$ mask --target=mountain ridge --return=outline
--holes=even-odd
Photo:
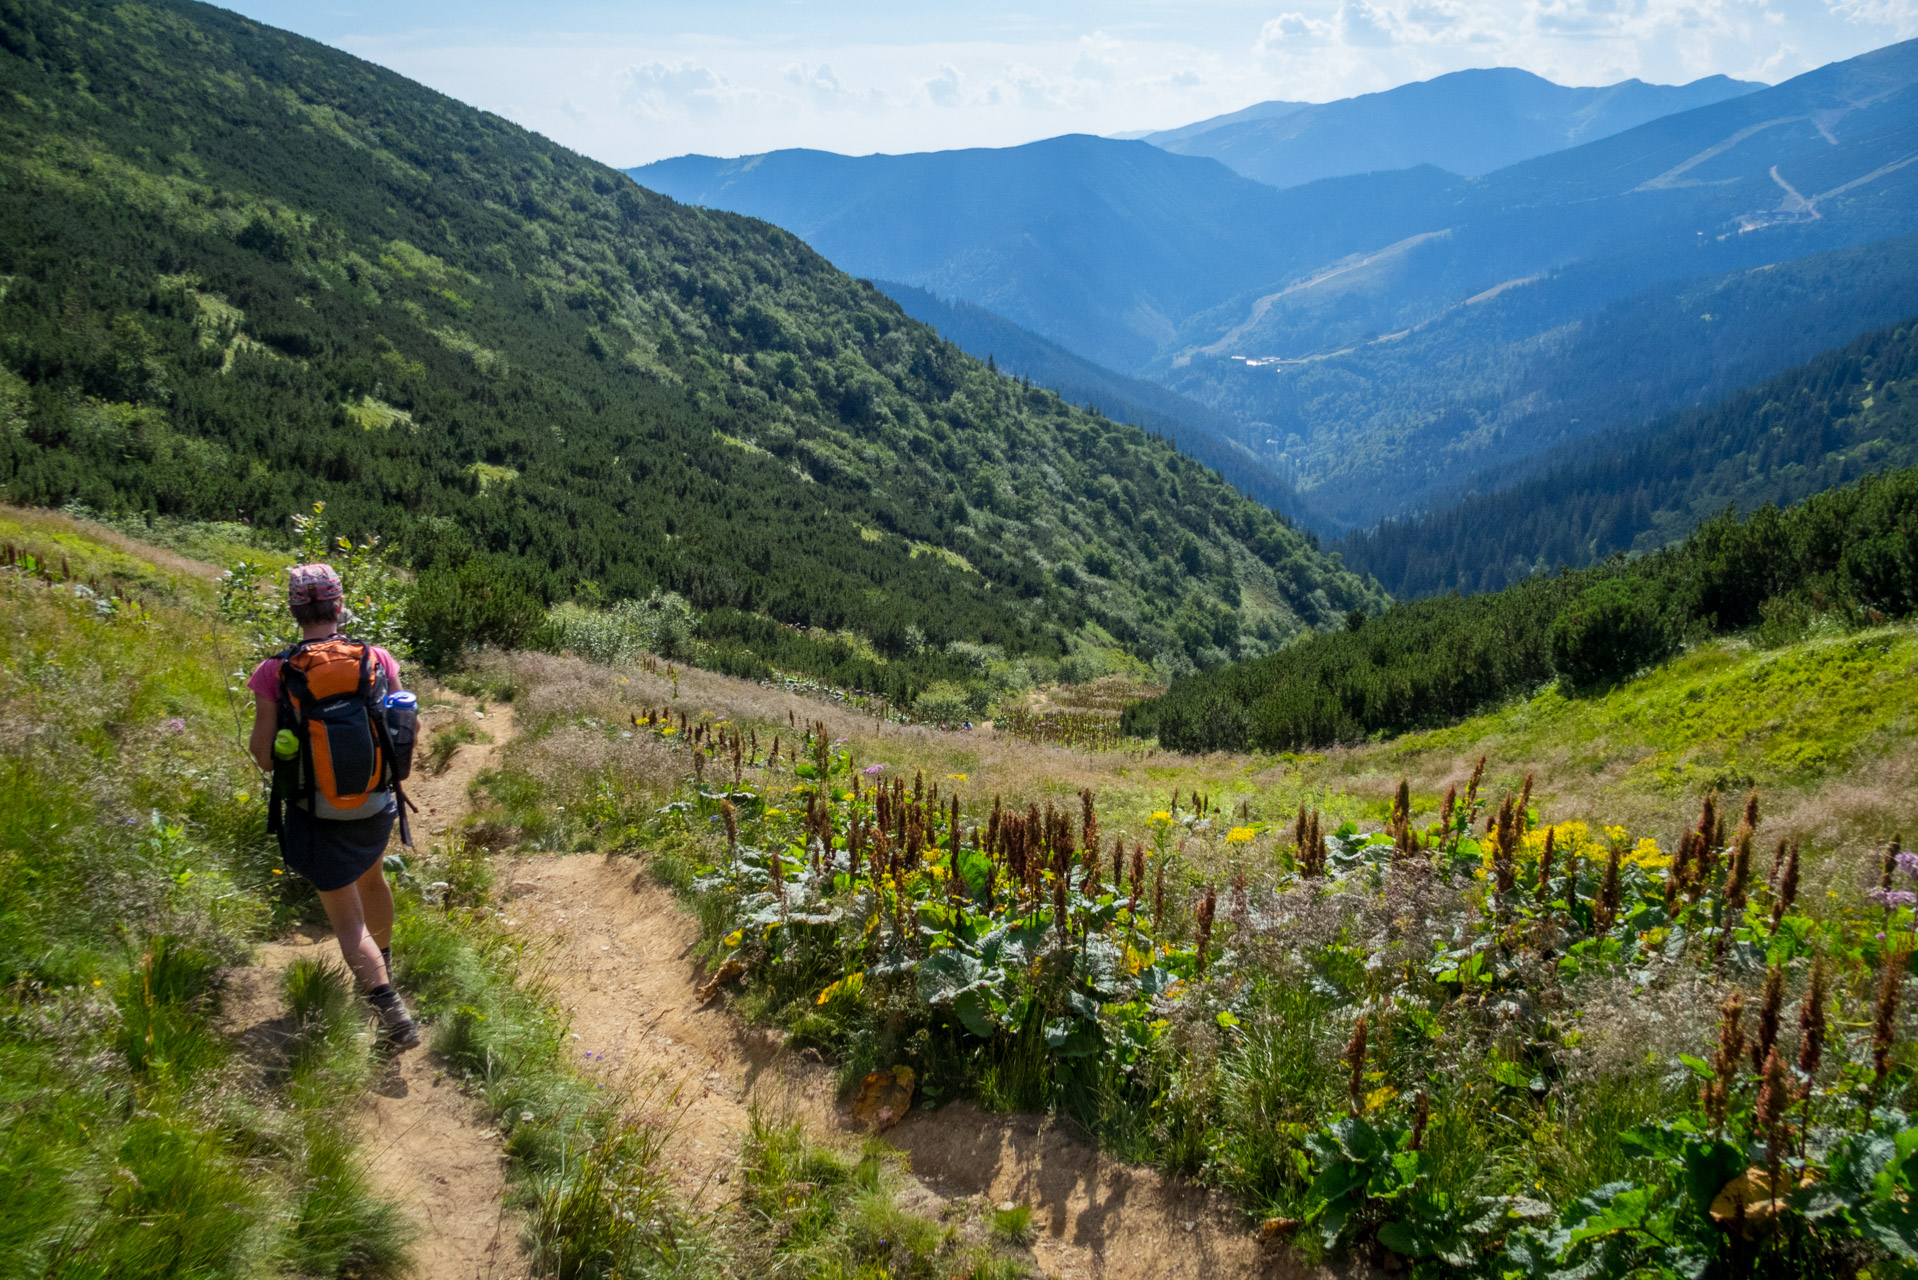
[[[464,627],[505,627],[523,603],[681,592],[702,612],[704,635],[738,674],[794,669],[906,699],[929,680],[965,678],[975,665],[953,643],[1054,660],[1079,651],[1189,667],[1269,645],[1383,597],[1274,516],[1165,444],[993,374],[791,236],[760,221],[684,207],[530,133],[348,55],[189,0],[136,4],[22,0],[0,11],[0,66],[15,92],[0,104],[0,410],[0,486],[10,501],[280,522],[322,497],[339,529],[392,536],[421,571],[421,590]]]
[[[1654,85],[1635,79],[1594,87],[1562,86],[1516,67],[1466,70],[1324,104],[1265,103],[1172,130],[1145,134],[1142,140],[1178,153],[1216,158],[1241,175],[1279,187],[1297,186],[1320,179],[1430,164],[1461,176],[1483,175],[1530,158],[1621,132],[1653,119],[1762,89],[1765,85],[1715,74],[1681,85]]]

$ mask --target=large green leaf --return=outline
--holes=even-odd
[[[974,988],[960,993],[953,1002],[954,1013],[968,1030],[975,1035],[984,1038],[991,1038],[997,1029],[989,999],[980,989]]]

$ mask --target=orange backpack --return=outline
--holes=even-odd
[[[275,787],[268,829],[279,830],[281,799],[290,800],[318,819],[349,820],[373,816],[386,808],[390,789],[399,802],[402,842],[411,845],[405,814],[408,803],[398,784],[404,775],[388,729],[384,703],[389,688],[386,672],[368,644],[339,635],[299,643],[280,654],[279,728],[290,729],[300,743],[296,771]]]

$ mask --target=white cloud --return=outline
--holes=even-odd
[[[1287,46],[1322,44],[1331,40],[1338,34],[1334,23],[1295,12],[1287,12],[1264,22],[1253,51],[1261,55],[1277,52]]]
[[[1014,144],[1067,132],[1115,133],[1175,126],[1272,98],[1325,101],[1470,67],[1516,65],[1564,83],[1598,84],[1633,76],[1670,83],[1716,72],[1773,81],[1918,31],[1918,0],[1273,0],[1268,9],[1235,4],[1095,6],[1088,0],[1024,0],[1016,15],[967,6],[964,22],[939,7],[894,6],[880,23],[828,6],[740,0],[750,14],[691,6],[683,0],[622,7],[631,27],[653,22],[657,31],[580,32],[557,23],[521,38],[451,22],[440,28],[401,27],[379,36],[312,33],[605,160],[627,166],[689,151],[732,156],[801,145],[855,153]],[[603,21],[608,8],[547,0],[575,23]],[[231,0],[266,17],[265,0]]]
[[[1371,48],[1389,47],[1399,42],[1392,28],[1397,26],[1396,16],[1388,10],[1375,9],[1364,0],[1341,0],[1338,12],[1336,26],[1340,42],[1350,47]]]
[[[937,74],[922,82],[922,88],[926,97],[935,107],[952,108],[964,105],[964,93],[961,74],[958,69],[948,64],[940,68]]]
[[[1831,0],[1830,7],[1832,12],[1850,22],[1893,32],[1898,39],[1906,39],[1918,34],[1918,0]]]
[[[749,99],[765,96],[737,85],[708,68],[688,59],[629,67],[619,74],[619,101],[623,107],[645,119],[662,122],[686,120],[716,114]]]

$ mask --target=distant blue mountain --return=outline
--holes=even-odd
[[[1283,190],[1243,178],[1210,158],[1172,154],[1145,143],[1073,136],[1016,148],[854,158],[794,151],[730,161],[691,157],[632,170],[637,179],[678,198],[765,217],[796,231],[843,267],[981,305],[1100,365],[1164,382],[1236,420],[1241,443],[1263,454],[1330,518],[1359,523],[1422,504],[1478,470],[1673,404],[1707,386],[1729,351],[1798,362],[1812,354],[1790,333],[1835,346],[1878,324],[1886,281],[1868,246],[1918,232],[1918,42],[1907,42],[1474,178],[1431,167],[1330,178]],[[1621,366],[1608,386],[1542,386],[1534,379],[1587,323],[1630,298],[1664,335],[1654,376]],[[1712,339],[1690,342],[1677,312],[1708,282],[1820,254],[1835,255],[1776,295],[1735,289],[1753,301],[1724,314],[1700,307]],[[1745,364],[1742,378],[1765,378],[1787,364]],[[1579,405],[1560,419],[1540,419],[1553,403]],[[1887,264],[1895,293],[1907,258]]]
[[[1402,207],[1400,225],[1420,234],[1393,242],[1380,233],[1350,257],[1328,262],[1313,237],[1281,236],[1300,248],[1291,270],[1269,290],[1245,292],[1215,312],[1192,317],[1182,328],[1186,354],[1301,356],[1426,325],[1494,288],[1517,289],[1560,276],[1577,277],[1578,288],[1561,290],[1560,310],[1569,317],[1655,283],[1748,267],[1918,231],[1918,59],[1918,40],[1824,67],[1771,88],[1654,121],[1608,138],[1428,192],[1418,212]],[[1390,174],[1328,180],[1284,193],[1318,207],[1320,220],[1337,220],[1383,197]]]
[[[1215,158],[1243,176],[1284,188],[1324,178],[1429,165],[1462,175],[1482,175],[1534,157],[1604,138],[1659,118],[1764,89],[1764,84],[1714,75],[1682,86],[1652,85],[1635,79],[1600,87],[1566,87],[1514,67],[1462,71],[1376,93],[1320,104],[1269,102],[1176,129],[1146,134],[1143,140],[1175,153]]]
[[[841,267],[858,275],[899,281],[983,306],[1097,363],[1120,369],[1137,369],[1176,343],[1186,321],[1253,286],[1291,273],[1299,262],[1339,255],[1382,238],[1389,242],[1425,225],[1425,209],[1461,181],[1431,168],[1374,180],[1368,204],[1341,211],[1336,224],[1320,218],[1308,200],[1241,177],[1211,159],[1175,155],[1145,143],[1069,135],[1013,148],[856,157],[794,149],[734,160],[685,155],[627,171],[641,184],[685,202],[758,216],[794,232]]]

